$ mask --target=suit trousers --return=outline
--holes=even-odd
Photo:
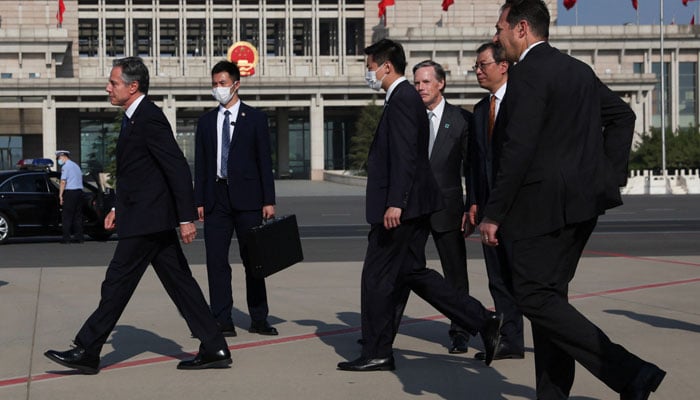
[[[64,190],[63,195],[62,218],[62,231],[63,235],[62,239],[65,241],[69,241],[71,237],[71,234],[74,234],[75,239],[79,241],[84,240],[83,233],[83,189],[75,189],[73,190]]]
[[[85,322],[75,338],[76,345],[85,348],[87,354],[98,356],[103,346],[116,324],[149,264],[153,265],[158,277],[185,320],[193,335],[200,340],[205,351],[217,351],[227,346],[209,310],[203,294],[192,274],[184,255],[175,229],[158,233],[119,239],[114,255],[107,269],[105,278],[101,287],[101,297],[98,307]]]
[[[246,241],[250,228],[262,224],[262,210],[242,211],[234,210],[230,203],[228,186],[224,183],[217,183],[215,189],[216,201],[212,210],[206,212],[204,223],[204,234],[211,309],[217,322],[223,326],[232,326],[233,295],[232,290],[232,272],[229,260],[229,252],[234,230],[237,238],[241,258],[245,269],[246,289],[246,296],[250,319],[255,322],[266,321],[269,312],[264,278],[254,278],[249,271],[248,253]]]
[[[473,335],[482,327],[489,314],[480,302],[464,293],[457,290],[436,271],[426,268],[425,247],[430,229],[428,217],[421,217],[403,222],[399,227],[387,231],[380,223],[372,225],[368,238],[368,246],[362,273],[361,290],[362,334],[364,341],[362,356],[369,358],[380,358],[389,357],[392,353],[392,345],[396,332],[395,328],[396,310],[405,295],[405,288],[412,290],[443,314],[458,324],[466,331]]]
[[[516,352],[524,350],[523,315],[516,303],[513,293],[511,272],[505,246],[490,247],[482,244],[485,261],[488,280],[489,291],[494,301],[496,312],[503,314],[503,323],[501,329],[502,338],[501,341],[509,346],[509,348]]]
[[[431,235],[437,250],[445,279],[459,291],[469,295],[469,286],[467,270],[467,260],[465,239],[462,230],[458,229],[444,232],[431,231]],[[466,335],[469,334],[456,323],[452,320],[449,332],[451,337],[458,333]]]
[[[643,361],[619,345],[614,343],[596,326],[571,305],[568,300],[568,285],[573,278],[582,252],[597,222],[597,217],[587,221],[568,225],[554,232],[540,236],[512,241],[502,236],[503,243],[512,255],[511,261],[514,295],[524,315],[531,321],[535,354],[536,382],[537,397],[541,400],[567,399],[574,381],[575,360],[613,390],[620,392],[634,377],[641,367]]]

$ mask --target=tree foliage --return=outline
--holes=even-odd
[[[697,127],[680,128],[676,133],[666,134],[666,166],[668,170],[681,169],[695,169],[700,168],[700,134]],[[643,135],[641,143],[630,155],[630,169],[645,170],[655,170],[660,171],[662,167],[662,136],[659,128],[652,128],[651,133]]]
[[[376,97],[373,97],[369,104],[362,108],[355,124],[355,131],[350,141],[349,158],[351,169],[355,170],[362,174],[366,173],[368,152],[374,136],[375,131],[381,117],[383,109],[381,106],[376,105]]]

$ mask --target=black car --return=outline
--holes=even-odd
[[[0,244],[15,236],[61,234],[61,208],[59,201],[60,173],[44,170],[14,170],[12,171],[0,171]],[[94,185],[84,180],[84,203],[83,207],[84,223],[84,231],[87,235],[96,240],[107,240],[113,233],[104,229],[104,217],[111,207],[111,203],[106,195]]]

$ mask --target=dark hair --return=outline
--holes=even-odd
[[[426,67],[432,67],[433,69],[436,80],[444,82],[443,87],[441,91],[442,93],[446,87],[447,82],[446,78],[446,74],[444,68],[438,63],[431,60],[424,60],[413,67],[412,71],[414,75],[418,69]]]
[[[486,42],[479,46],[476,51],[477,55],[487,50],[491,50],[493,57],[495,62],[499,63],[505,61],[507,61],[505,57],[505,49],[499,44],[491,42]]]
[[[388,39],[381,39],[381,40],[365,48],[363,52],[367,55],[372,55],[374,62],[380,65],[387,61],[390,61],[394,67],[395,71],[401,75],[405,75],[406,61],[404,50],[401,44]]]
[[[549,36],[550,14],[544,0],[506,0],[505,4],[500,8],[503,13],[506,9],[510,10],[506,20],[511,28],[515,26],[519,21],[523,20],[527,21],[533,34],[548,41]]]
[[[113,67],[121,67],[121,78],[127,85],[135,81],[139,83],[139,93],[148,94],[149,84],[149,73],[147,68],[140,57],[124,57],[126,58],[116,59],[113,62]]]
[[[213,66],[211,74],[212,76],[221,72],[226,72],[230,75],[231,79],[235,82],[240,80],[240,71],[238,67],[235,63],[228,61],[221,61]]]

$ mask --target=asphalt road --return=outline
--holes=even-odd
[[[611,210],[600,218],[598,225],[586,249],[585,256],[591,257],[618,254],[634,256],[672,256],[700,254],[700,196],[688,195],[684,196],[626,196],[624,206]],[[360,261],[364,256],[368,227],[364,220],[364,196],[294,196],[278,198],[277,215],[296,214],[300,227],[300,232],[306,261]],[[114,250],[116,239],[105,242],[88,241],[82,244],[62,245],[58,243],[60,236],[48,237],[14,238],[8,243],[0,246],[0,267],[100,266],[108,263]],[[204,245],[200,231],[199,239],[183,248],[191,264],[204,264]],[[468,258],[482,258],[481,243],[473,236],[467,239]],[[437,259],[437,254],[430,239],[426,253],[429,259]],[[237,244],[234,240],[231,251],[232,263],[239,263]]]

